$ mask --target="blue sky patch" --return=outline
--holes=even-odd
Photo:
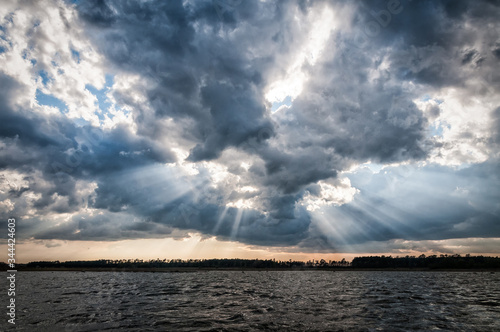
[[[272,105],[271,110],[272,112],[276,112],[279,108],[280,107],[284,105],[289,107],[292,105],[291,96],[287,96],[285,99],[280,102],[273,102]]]
[[[107,98],[107,93],[114,83],[114,76],[112,75],[107,74],[105,77],[105,83],[104,88],[99,90],[92,85],[88,84],[85,85],[86,89],[92,93],[94,95],[95,95],[98,101],[98,106],[102,113],[104,113],[108,110],[111,105],[111,104]],[[103,119],[102,115],[98,114],[99,117],[102,121]]]
[[[437,124],[435,123],[431,125],[430,124],[429,128],[431,136],[443,136],[443,127],[441,124]]]
[[[65,113],[69,110],[67,106],[64,102],[57,98],[51,95],[49,95],[42,93],[38,88],[36,91],[36,99],[39,105],[45,105],[59,108],[59,109],[61,113]]]
[[[433,99],[427,94],[425,94],[420,100],[425,102],[426,101],[431,100],[429,99]]]
[[[80,62],[80,53],[72,48],[71,47],[72,58],[79,64]]]
[[[46,86],[51,80],[51,79],[48,75],[48,73],[44,70],[40,70],[39,72],[39,76],[41,77],[43,85]]]

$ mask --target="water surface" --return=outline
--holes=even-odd
[[[16,330],[31,331],[103,331],[110,330],[133,331],[251,331],[256,330],[279,331],[366,331],[386,330],[395,331],[418,330],[481,331],[500,331],[500,273],[478,272],[404,272],[344,271],[338,272],[316,271],[210,271],[187,273],[74,272],[18,272],[17,277],[17,319]],[[1,326],[7,326],[5,319]]]

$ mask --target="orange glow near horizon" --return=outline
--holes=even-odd
[[[349,261],[358,256],[378,256],[382,255],[403,256],[417,256],[421,254],[429,255],[445,253],[450,254],[450,252],[403,250],[388,252],[369,253],[363,252],[336,253],[304,252],[295,247],[273,247],[251,246],[231,241],[220,241],[214,238],[203,239],[199,234],[192,234],[190,238],[186,238],[182,240],[167,239],[142,239],[111,241],[74,241],[52,240],[29,240],[18,243],[16,247],[16,263],[26,263],[32,261],[56,261],[111,259],[141,259],[145,260],[156,259],[200,259],[223,258],[258,259],[295,260],[299,261],[318,260],[330,260],[339,261],[344,258]],[[463,248],[454,247],[451,242],[447,245],[446,241],[458,241],[456,240],[442,240],[443,247],[450,249],[457,248],[453,253],[492,256],[498,256],[499,252],[474,252],[473,247],[460,246]],[[7,245],[3,243],[0,247],[3,253],[1,261],[7,262]],[[474,242],[475,238],[467,240]]]

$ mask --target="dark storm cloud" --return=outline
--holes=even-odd
[[[206,130],[206,138],[203,144],[198,144],[191,152],[189,159],[193,161],[208,160],[217,158],[225,147],[229,145],[237,146],[249,139],[258,137],[259,132],[264,129],[271,130],[272,126],[270,120],[264,119],[265,108],[262,102],[262,97],[256,99],[251,85],[245,85],[241,87],[225,84],[214,83],[207,86],[203,87],[201,92],[203,104],[210,109],[211,119],[211,128]]]
[[[262,80],[257,61],[266,63],[266,59],[252,59],[240,47],[218,35],[219,31],[231,30],[231,25],[224,25],[217,16],[212,3],[196,2],[185,6],[180,2],[153,3],[104,2],[97,7],[84,3],[79,8],[80,15],[90,26],[97,25],[99,29],[96,40],[101,52],[107,55],[107,60],[122,69],[143,75],[147,74],[156,84],[146,92],[155,114],[136,113],[137,124],[145,135],[151,118],[164,117],[180,118],[189,117],[195,121],[195,126],[188,131],[201,142],[191,151],[190,160],[194,161],[215,159],[227,146],[236,146],[253,137],[263,128],[272,128],[271,120],[265,118],[263,96],[260,87]],[[240,24],[256,21],[258,12],[268,8],[258,8],[255,2],[244,2],[238,8]],[[200,31],[196,36],[194,27],[199,24],[210,32]],[[111,17],[102,13],[116,13]]]
[[[139,76],[147,81],[142,85],[131,80],[132,91],[139,91],[146,98],[137,100],[129,91],[116,89],[112,92],[118,106],[129,107],[136,130],[123,124],[107,129],[76,125],[62,115],[41,115],[26,109],[14,109],[10,100],[23,89],[23,85],[4,73],[0,78],[0,100],[1,170],[22,170],[29,190],[19,187],[8,196],[17,202],[13,214],[24,215],[28,207],[14,198],[27,198],[28,190],[37,195],[32,205],[39,215],[77,211],[86,206],[103,211],[104,215],[90,216],[80,211],[67,222],[57,226],[31,221],[26,232],[38,239],[97,240],[165,236],[175,229],[194,230],[223,239],[233,239],[252,244],[271,245],[299,245],[305,248],[331,249],[343,244],[390,240],[395,238],[428,239],[474,236],[498,236],[498,177],[498,162],[490,161],[459,171],[447,167],[427,168],[410,179],[416,183],[426,183],[430,186],[416,191],[409,179],[395,192],[386,192],[389,177],[379,173],[363,182],[359,174],[351,177],[352,185],[362,191],[351,203],[329,209],[334,225],[313,224],[311,214],[300,203],[306,192],[320,198],[319,181],[333,179],[354,165],[369,162],[381,164],[424,161],[439,143],[428,135],[430,122],[440,115],[437,105],[426,116],[413,102],[428,91],[448,86],[464,87],[464,79],[490,73],[491,89],[497,89],[498,35],[482,26],[494,27],[500,11],[496,2],[406,1],[324,2],[316,1],[274,2],[243,1],[232,7],[217,8],[212,1],[175,1],[151,2],[100,1],[79,3],[76,8],[85,32],[112,72]],[[341,22],[331,34],[322,56],[314,66],[304,64],[300,69],[310,77],[290,108],[271,114],[264,96],[266,87],[285,69],[288,54],[298,54],[310,35],[298,33],[294,17],[306,19],[308,13],[326,4],[335,10],[354,7],[352,21]],[[227,170],[257,187],[256,192],[239,192],[234,188],[212,186],[206,171],[190,178],[163,165],[176,161],[170,148],[176,144],[189,151],[187,161],[197,163],[219,160],[230,149],[241,151],[253,162],[247,174],[233,164]],[[227,202],[260,197],[259,206],[240,210],[226,206]],[[490,129],[496,133],[490,143],[495,150],[499,143],[498,108]],[[95,182],[97,188],[85,192],[80,182]],[[167,129],[167,119],[176,125]]]
[[[112,130],[104,130],[88,126],[78,127],[63,116],[43,116],[24,109],[13,110],[8,98],[22,93],[22,86],[10,77],[1,74],[0,79],[0,99],[2,110],[0,114],[0,135],[2,142],[0,168],[4,170],[13,169],[25,172],[25,179],[31,192],[40,196],[33,204],[39,213],[54,212],[60,213],[77,211],[81,206],[82,200],[75,187],[78,180],[98,181],[109,173],[158,162],[164,163],[175,160],[167,148],[145,138],[137,137],[127,129],[119,126]],[[11,197],[19,197],[28,191],[20,187],[10,192]],[[56,198],[54,194],[67,198],[67,202],[55,204]],[[14,214],[24,214],[22,209],[13,211]]]
[[[295,154],[286,153],[272,149],[262,152],[266,161],[265,168],[266,177],[265,184],[275,186],[285,194],[296,193],[306,185],[316,182],[320,180],[336,176],[337,172],[335,168],[341,166],[336,156],[323,149],[317,147],[308,145],[307,147],[297,149]]]
[[[363,79],[356,80],[356,78],[339,86],[335,83],[340,77],[334,77],[331,81],[327,80],[326,85],[319,84],[304,92],[303,97],[299,97],[292,109],[296,122],[302,125],[296,129],[300,133],[297,137],[299,149],[317,149],[318,145],[322,146],[324,154],[336,153],[340,158],[348,158],[356,160],[371,160],[384,163],[413,159],[424,159],[427,153],[425,145],[427,124],[427,120],[411,101],[409,96],[405,96],[399,89],[381,84],[370,84]],[[336,86],[335,91],[330,93],[320,86]],[[312,132],[317,136],[308,139]],[[308,132],[301,135],[304,128]],[[362,90],[355,90],[358,86]]]
[[[173,234],[172,228],[161,224],[142,220],[133,220],[128,216],[124,214],[109,214],[92,216],[75,214],[71,219],[57,226],[52,226],[35,233],[35,238],[40,240],[47,239],[82,240],[98,241],[103,240],[107,241],[112,240],[132,239],[143,238],[152,238],[177,237],[182,238],[183,234]],[[42,222],[47,221],[42,218]]]
[[[357,25],[357,36],[361,36],[356,46],[368,51],[374,48],[387,47],[396,47],[389,55],[393,63],[393,71],[401,80],[411,80],[437,87],[459,85],[471,75],[470,71],[464,71],[462,65],[474,65],[475,69],[474,75],[484,75],[485,71],[478,67],[496,67],[498,63],[491,51],[499,38],[497,20],[500,7],[498,2],[482,1],[400,1],[400,5],[393,15],[389,10],[388,1],[366,1],[360,7]]]
[[[1,109],[0,118],[0,135],[4,138],[14,138],[19,137],[27,144],[43,146],[58,145],[58,138],[62,138],[65,136],[59,136],[59,132],[51,129],[45,119],[35,119],[31,118],[25,114],[19,114],[13,111],[10,98],[14,95],[18,94],[21,86],[15,79],[0,72],[0,105]],[[44,127],[49,132],[44,132]],[[4,160],[7,166],[10,164]]]
[[[141,219],[185,230],[195,230],[216,236],[221,239],[241,240],[247,243],[265,245],[295,245],[307,236],[310,223],[310,217],[303,207],[295,208],[295,203],[301,195],[271,195],[266,206],[268,215],[254,209],[245,209],[240,212],[234,207],[224,207],[224,192],[218,189],[212,188],[206,183],[191,183],[189,179],[180,177],[174,170],[169,174],[160,166],[152,166],[147,168],[140,168],[116,173],[100,183],[95,201],[91,203],[92,207],[104,209],[114,213],[126,213],[136,216]],[[63,233],[56,232],[64,239],[73,238],[73,233],[68,233],[66,238]],[[238,228],[234,227],[235,223],[239,224]]]

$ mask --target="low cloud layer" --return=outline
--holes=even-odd
[[[443,239],[500,238],[500,101],[499,86],[500,38],[498,21],[500,6],[492,1],[390,1],[354,2],[295,1],[285,2],[234,1],[134,2],[110,1],[72,3],[63,1],[10,2],[0,10],[0,171],[0,214],[23,219],[19,232],[22,238],[109,241],[135,238],[188,237],[190,232],[253,245],[292,247],[296,250],[332,252],[386,247],[391,252],[408,240],[430,244]]]

